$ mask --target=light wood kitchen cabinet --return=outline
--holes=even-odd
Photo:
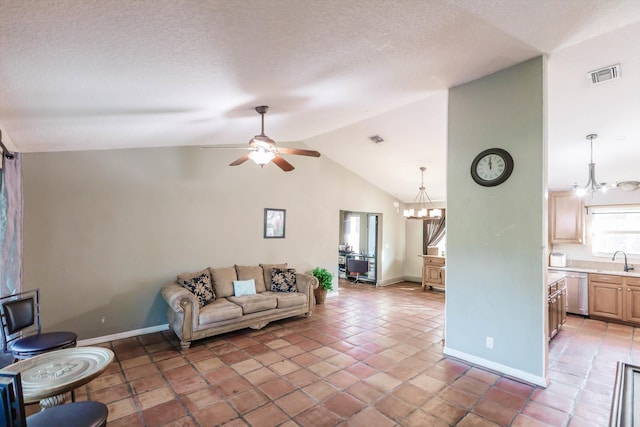
[[[589,274],[589,308],[590,316],[607,320],[614,320],[636,325],[640,325],[640,278],[636,277],[628,277],[615,275],[593,274]]]
[[[584,202],[583,198],[576,196],[573,191],[564,191],[560,192],[549,192],[549,239],[551,244],[584,244]]]
[[[445,265],[445,258],[439,256],[423,255],[422,284],[422,288],[424,291],[427,287],[443,289],[445,288],[445,273],[443,268]]]
[[[626,301],[626,320],[635,323],[640,324],[640,278],[632,277],[624,277]]]
[[[548,338],[551,339],[557,334],[562,326],[566,321],[566,283],[564,278],[553,283],[548,286]]]
[[[622,276],[593,274],[589,274],[589,313],[591,316],[617,320],[624,320],[623,292],[622,283]]]

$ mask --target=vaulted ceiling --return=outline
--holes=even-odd
[[[585,181],[589,157],[587,133],[600,134],[593,147],[599,181],[640,180],[636,164],[640,156],[640,55],[635,45],[640,38],[640,10],[637,0],[452,0],[448,1],[382,0],[250,0],[216,1],[161,0],[126,1],[122,0],[80,1],[3,0],[0,4],[0,125],[4,141],[19,152],[108,149],[113,148],[245,144],[260,130],[260,119],[253,109],[258,105],[270,105],[264,131],[280,145],[304,143],[405,202],[413,201],[420,183],[419,166],[426,166],[425,185],[433,200],[445,200],[447,89],[542,54],[548,55],[548,105],[549,187],[562,188]],[[587,77],[588,71],[620,62],[622,79],[593,86]],[[216,151],[232,162],[239,154],[233,150]],[[385,141],[375,145],[368,137],[379,134]]]

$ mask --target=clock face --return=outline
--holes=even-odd
[[[475,182],[484,186],[495,186],[500,184],[507,180],[511,174],[513,169],[513,160],[510,154],[505,150],[497,148],[485,150],[476,156],[471,166],[471,175]]]

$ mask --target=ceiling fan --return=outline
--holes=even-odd
[[[255,108],[257,113],[261,115],[261,133],[253,137],[249,142],[249,147],[245,148],[235,147],[227,147],[213,146],[204,148],[232,148],[252,151],[246,154],[229,164],[229,166],[237,166],[250,159],[262,167],[272,161],[285,172],[293,171],[294,166],[282,157],[279,154],[286,154],[301,155],[315,157],[320,157],[320,152],[313,150],[309,150],[281,147],[277,147],[275,141],[264,134],[264,117],[270,107],[267,106],[259,106]]]

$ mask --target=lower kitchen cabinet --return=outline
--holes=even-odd
[[[632,277],[626,277],[614,275],[594,274],[589,274],[589,313],[591,317],[607,320],[619,321],[636,325],[640,325],[640,278]]]
[[[615,320],[624,320],[624,310],[623,299],[622,276],[594,274],[589,274],[589,314],[592,316]]]
[[[639,324],[640,324],[640,278],[632,277],[625,277],[625,281],[626,289],[625,293],[626,295],[626,320]]]
[[[566,305],[567,301],[566,296],[566,284],[564,278],[549,285],[548,304],[548,338],[551,339],[557,334],[566,320]]]

